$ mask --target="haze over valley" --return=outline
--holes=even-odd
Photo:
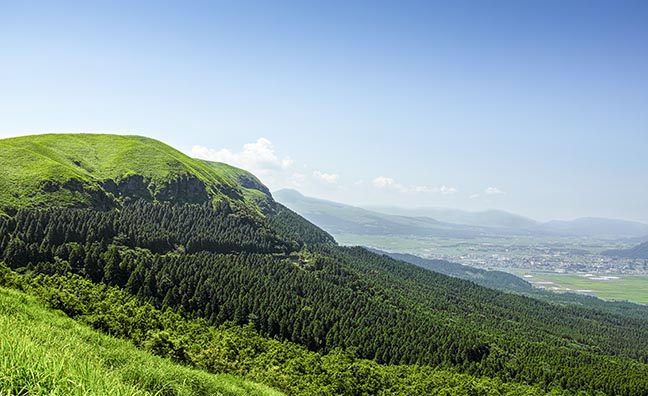
[[[648,303],[648,296],[644,292],[648,286],[648,261],[640,241],[648,239],[648,224],[623,220],[596,218],[582,218],[569,221],[550,221],[542,223],[523,216],[500,211],[469,212],[455,209],[379,207],[362,208],[304,196],[296,190],[280,190],[273,193],[276,199],[329,232],[342,244],[361,245],[393,252],[409,253],[426,258],[445,260],[483,269],[505,271],[518,275],[535,286],[553,291],[583,293],[608,298]]]

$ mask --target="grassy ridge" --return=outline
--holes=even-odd
[[[103,335],[45,308],[33,298],[17,291],[0,288],[0,395],[18,394],[41,395],[219,395],[281,395],[266,386],[256,384],[231,375],[214,375],[180,366],[169,361],[137,350],[132,344]]]
[[[60,205],[67,206],[80,203],[89,204],[88,193],[61,188],[54,193],[47,190],[47,185],[61,185],[71,180],[82,183],[86,192],[101,189],[100,182],[108,180],[119,182],[131,176],[142,176],[153,190],[183,177],[194,177],[204,183],[208,194],[213,199],[230,199],[247,201],[251,198],[265,197],[265,193],[257,190],[262,185],[254,176],[242,170],[226,165],[191,158],[177,150],[158,141],[146,137],[93,134],[45,134],[0,140],[0,207],[13,208]],[[240,186],[241,179],[248,180],[247,187]]]

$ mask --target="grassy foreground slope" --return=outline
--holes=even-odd
[[[9,270],[0,261],[0,284],[13,290],[0,289],[0,306],[5,307],[13,314],[23,308],[28,316],[34,317],[33,296],[50,308],[66,314],[78,322],[128,341],[150,353],[210,372],[235,374],[237,378],[222,375],[194,378],[174,370],[174,381],[189,382],[188,394],[231,394],[211,386],[213,378],[222,379],[225,389],[247,390],[256,395],[274,394],[269,390],[244,382],[237,376],[272,387],[293,396],[380,395],[406,396],[422,394],[443,396],[571,396],[572,393],[555,388],[550,391],[528,385],[505,383],[497,379],[473,376],[435,368],[411,365],[379,365],[374,361],[357,358],[353,352],[339,349],[325,355],[309,351],[302,346],[260,336],[251,325],[241,327],[230,324],[214,327],[201,320],[190,320],[168,309],[159,310],[118,288],[95,284],[76,276],[32,276],[19,275]],[[78,376],[85,378],[88,364],[93,367],[94,359],[80,365],[78,358],[60,360],[61,353],[43,354],[40,348],[28,370],[38,375],[28,375],[30,394],[56,394],[48,384],[53,377],[63,384],[61,394],[74,394]],[[84,335],[83,341],[91,347],[69,347],[78,341],[73,333],[80,327],[61,317],[49,311],[44,317],[56,325],[21,329],[19,334],[45,330],[49,333],[54,327],[57,342],[51,343],[57,351],[62,343],[64,351],[101,356],[104,347],[114,350],[100,367],[112,367],[127,361],[133,348],[129,345],[124,349],[110,338],[105,346],[96,334]],[[182,394],[174,384],[167,383],[168,375],[160,370],[138,371],[138,364],[151,366],[149,357],[141,360],[135,352],[133,364],[125,364],[114,382],[113,374],[104,376],[110,388],[120,392],[121,378],[126,378],[129,384],[144,378],[148,388],[160,388],[157,384],[164,384],[156,393],[166,395]],[[20,372],[26,359],[22,356],[18,359],[7,359],[0,373]],[[17,386],[7,387],[0,380],[0,393],[23,394],[16,390]],[[6,336],[13,329],[0,326],[0,337],[15,341],[16,336]],[[103,394],[90,387],[82,387],[80,394]],[[31,346],[17,349],[31,351]],[[4,295],[10,295],[6,305]],[[5,318],[0,308],[0,320]],[[43,310],[37,303],[36,311]],[[12,305],[20,305],[17,311]],[[56,324],[59,319],[63,325]]]
[[[41,305],[35,298],[14,290],[0,288],[0,395],[160,395],[281,395],[270,388],[244,380],[235,376],[223,374],[215,375],[187,368],[138,350],[132,344],[99,333]]]

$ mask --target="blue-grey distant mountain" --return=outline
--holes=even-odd
[[[624,238],[645,238],[648,233],[648,224],[624,220],[590,217],[580,218],[565,221],[557,220],[541,223],[527,217],[499,210],[490,210],[474,212],[445,208],[413,208],[385,207],[368,207],[374,210],[383,213],[406,216],[426,216],[443,222],[493,228],[493,227],[528,231],[537,234],[549,234],[569,236]]]
[[[363,208],[305,196],[295,190],[283,189],[272,194],[277,200],[332,234],[395,235],[402,235],[455,238],[473,238],[481,236],[503,236],[520,235],[586,237],[618,239],[628,239],[645,238],[648,234],[648,224],[623,220],[600,218],[582,218],[566,221],[557,220],[541,223],[526,217],[502,211],[494,210],[471,212],[454,209],[432,208],[415,209],[392,207],[373,207]]]
[[[603,255],[614,257],[622,257],[638,259],[648,259],[648,241],[638,245],[634,247],[627,249],[622,249],[610,250],[603,252]]]
[[[452,209],[429,208],[425,209],[411,209],[392,207],[384,207],[373,210],[305,196],[295,190],[283,189],[272,194],[277,200],[332,234],[393,235],[404,235],[438,237],[471,238],[482,236],[526,235],[549,236],[592,237],[619,239],[642,238],[648,235],[648,225],[642,223],[623,220],[600,218],[582,218],[566,221],[552,221],[541,223],[529,218],[507,212],[492,210],[480,212],[471,212]]]
[[[439,221],[455,224],[460,224],[473,226],[524,229],[528,229],[538,225],[538,222],[530,218],[507,212],[498,210],[490,210],[473,212],[447,208],[403,208],[392,206],[372,206],[367,208],[381,213],[405,216],[423,216],[433,218]]]
[[[648,235],[648,224],[624,220],[601,218],[589,217],[566,221],[561,221],[555,220],[539,225],[536,229],[556,234],[571,236],[606,237],[615,238],[636,238]]]
[[[427,217],[421,216],[416,217],[392,215],[373,211],[339,203],[305,196],[295,190],[284,189],[273,193],[274,198],[310,221],[332,234],[389,235],[401,235],[464,238],[473,238],[486,235],[496,235],[504,233],[502,229],[448,223]],[[514,230],[515,232],[528,233],[528,230]]]

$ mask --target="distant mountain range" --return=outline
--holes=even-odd
[[[422,216],[408,216],[388,214],[330,201],[305,196],[295,190],[284,189],[273,193],[274,198],[315,224],[333,234],[389,235],[404,235],[464,238],[468,239],[480,236],[507,233],[511,231],[490,227],[481,227],[462,224],[453,224]],[[522,230],[523,234],[529,232]],[[520,230],[512,230],[516,233]]]
[[[553,220],[539,225],[538,229],[548,232],[558,234],[574,236],[597,236],[623,238],[640,238],[648,235],[648,225],[642,223],[622,220],[603,218],[589,217],[566,221]]]
[[[622,257],[640,259],[648,259],[648,242],[645,242],[634,247],[627,249],[620,249],[610,250],[603,252],[603,255],[614,257]]]
[[[371,206],[366,208],[381,213],[395,215],[413,217],[419,217],[421,216],[435,219],[447,223],[486,227],[517,228],[530,228],[539,225],[537,221],[526,217],[498,210],[491,210],[476,212],[472,212],[455,209],[445,208],[403,208],[391,206]]]
[[[474,212],[442,208],[421,208],[415,209],[392,207],[373,207],[363,208],[305,196],[295,190],[286,189],[273,192],[274,198],[332,234],[404,235],[462,238],[474,238],[480,236],[524,235],[549,236],[598,237],[616,239],[643,238],[648,235],[648,225],[639,222],[602,218],[580,218],[568,221],[551,221],[544,223],[519,215],[497,210]]]

